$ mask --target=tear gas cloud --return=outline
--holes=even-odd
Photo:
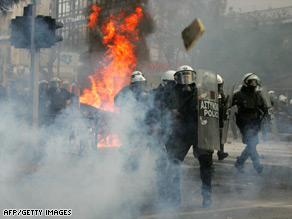
[[[0,127],[0,164],[1,168],[0,177],[0,202],[1,210],[10,208],[71,209],[73,218],[136,218],[140,216],[139,209],[156,198],[156,182],[154,168],[155,154],[150,154],[147,145],[161,145],[161,140],[152,136],[148,126],[144,122],[150,110],[154,108],[152,99],[139,107],[131,96],[126,96],[122,101],[125,107],[120,117],[107,118],[107,133],[117,133],[122,144],[129,146],[143,146],[137,154],[141,153],[138,169],[133,171],[130,165],[131,155],[122,148],[114,148],[93,150],[92,122],[71,108],[66,108],[50,125],[40,128],[37,133],[28,125],[25,108],[19,108],[19,101],[0,101],[1,122]],[[178,8],[176,1],[164,0],[149,3],[149,12],[157,23],[155,32],[146,39],[149,47],[161,45],[160,49],[173,69],[174,63],[181,60],[195,69],[206,69],[219,73],[228,82],[235,81],[239,84],[242,75],[247,72],[254,72],[264,79],[266,71],[285,71],[287,59],[277,59],[275,67],[267,66],[261,55],[255,54],[252,60],[247,58],[251,51],[244,49],[246,45],[258,51],[263,51],[252,34],[245,34],[245,39],[234,37],[226,39],[224,33],[231,32],[237,37],[242,33],[242,29],[233,29],[229,31],[227,22],[221,27],[222,20],[215,21],[217,15],[223,13],[225,8],[212,7],[213,1],[203,1],[187,1]],[[264,184],[261,188],[254,186],[248,191],[237,186],[242,180],[246,180],[246,186],[250,183],[257,184],[263,181],[255,177],[248,179],[240,178],[226,180],[230,183],[231,199],[221,202],[221,206],[229,206],[232,198],[254,198],[265,189],[269,188],[270,184]],[[181,38],[180,33],[195,17],[199,17],[206,27],[206,32],[193,48],[189,54],[185,52]],[[191,179],[192,187],[200,188],[199,175],[189,174],[184,167],[182,173],[185,180],[182,185]],[[269,29],[269,36],[264,43],[268,44],[278,38],[278,34]],[[94,58],[82,70],[86,72],[92,72],[95,63],[99,61]],[[287,170],[283,167],[279,169],[276,175],[278,179],[284,178]],[[267,176],[275,170],[270,166],[266,166]],[[227,178],[232,178],[236,173],[231,171]],[[288,163],[282,163],[287,167],[292,165],[291,159]],[[95,56],[90,51],[88,57]],[[190,191],[182,191],[184,196]],[[286,146],[278,150],[287,150]],[[144,53],[142,48],[139,52]],[[37,156],[41,159],[35,160]],[[282,164],[280,159],[278,165]]]
[[[149,127],[143,122],[152,106],[150,101],[139,108],[133,96],[124,96],[123,101],[125,109],[120,113],[124,116],[118,119],[107,119],[107,134],[118,133],[124,147],[118,148],[98,148],[96,152],[93,148],[93,137],[89,130],[92,126],[88,119],[69,107],[56,117],[50,125],[43,126],[37,132],[28,125],[26,115],[21,115],[15,110],[18,102],[6,101],[1,101],[1,113],[2,117],[0,126],[1,140],[1,164],[0,187],[1,195],[0,202],[1,210],[11,208],[23,209],[27,208],[38,209],[72,209],[72,218],[114,218],[119,217],[130,218],[139,213],[139,208],[149,201],[148,197],[155,197],[156,185],[154,174],[154,163],[155,153],[150,156],[147,145],[157,146],[160,139],[156,139],[148,132]],[[135,154],[140,154],[137,169],[133,171],[130,152],[125,147],[131,147],[141,146]],[[84,147],[80,155],[80,147]],[[39,160],[35,160],[37,152]]]
[[[244,74],[248,72],[253,72],[259,75],[263,83],[270,81],[277,80],[280,76],[289,74],[291,71],[289,50],[291,50],[292,45],[290,40],[291,30],[289,27],[289,16],[291,16],[291,7],[284,9],[261,13],[253,13],[237,14],[227,7],[227,1],[190,1],[188,0],[178,6],[176,1],[171,0],[169,1],[163,0],[149,3],[149,11],[155,21],[155,32],[147,38],[148,47],[153,48],[151,55],[151,60],[155,62],[168,62],[170,69],[176,69],[176,63],[187,64],[191,66],[196,70],[201,69],[205,69],[213,71],[221,75],[224,79],[226,84],[234,82],[238,85],[241,84],[241,79]],[[205,27],[205,32],[192,49],[188,52],[185,51],[181,37],[181,31],[191,23],[195,17],[200,18]]]

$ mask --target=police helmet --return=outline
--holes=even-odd
[[[133,79],[132,77],[131,83],[131,87],[138,90],[144,90],[146,87],[147,81],[145,77],[141,75],[136,75]]]
[[[131,78],[133,78],[137,75],[141,75],[144,76],[142,72],[138,71],[134,71],[131,75]]]
[[[283,95],[280,95],[279,97],[279,101],[284,102],[288,101],[287,100],[287,97]]]
[[[147,81],[145,77],[141,75],[136,75],[133,79],[132,77],[131,84],[140,83],[146,83]]]
[[[169,70],[165,72],[164,72],[162,76],[161,81],[162,83],[160,84],[164,87],[168,82],[175,82],[174,75],[176,72],[175,70]]]
[[[42,89],[47,90],[48,88],[49,82],[46,80],[42,80],[40,81],[39,81],[38,85],[40,89]]]
[[[52,78],[51,78],[49,82],[50,86],[51,87],[55,87],[60,88],[61,84],[61,80],[59,78],[55,77],[54,77]]]
[[[64,80],[66,81],[63,81],[63,85],[62,85],[64,89],[67,89],[65,90],[70,91],[70,82],[68,80]]]
[[[40,80],[38,84],[40,85],[43,84],[48,84],[50,83],[46,80],[42,80],[41,81]]]
[[[254,80],[255,80],[257,85],[260,85],[260,80],[258,76],[256,74],[252,73],[248,73],[244,75],[242,79],[242,85],[246,87],[248,86],[248,82]]]
[[[217,75],[217,83],[218,85],[222,85],[224,82],[223,78],[218,74]]]
[[[176,71],[174,75],[174,79],[176,83],[176,84],[180,84],[187,85],[195,83],[196,76],[196,72],[193,69],[193,68],[187,65],[181,65]]]

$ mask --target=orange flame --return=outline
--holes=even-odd
[[[83,94],[80,98],[80,102],[93,106],[100,109],[113,112],[118,111],[114,106],[114,96],[129,82],[131,73],[136,66],[136,62],[137,60],[134,51],[135,45],[132,43],[139,39],[139,31],[137,27],[143,16],[142,7],[137,7],[134,13],[128,16],[123,11],[117,15],[111,15],[104,19],[103,23],[101,24],[101,29],[104,35],[103,39],[103,43],[107,48],[103,62],[98,62],[102,67],[99,69],[94,69],[94,75],[89,77],[91,84],[91,88],[83,90]],[[101,138],[103,136],[98,135],[99,141],[98,147],[113,146],[119,146],[117,135],[113,135]],[[101,9],[96,5],[92,5],[92,12],[89,17],[90,21],[87,26],[92,29],[96,29],[100,28],[98,25],[98,16]]]
[[[113,112],[115,111],[114,106],[114,97],[129,80],[129,76],[130,74],[136,66],[136,57],[134,53],[134,49],[135,47],[133,43],[139,39],[139,30],[136,28],[143,16],[142,9],[141,7],[137,7],[134,13],[128,16],[127,17],[123,11],[121,13],[115,16],[111,15],[104,20],[101,27],[104,35],[103,42],[108,48],[105,54],[104,61],[99,63],[103,66],[101,69],[94,69],[95,73],[94,76],[89,76],[92,85],[91,89],[85,89],[82,96],[80,98],[80,102],[88,104],[101,109]],[[93,12],[89,15],[90,21],[87,27],[93,28],[97,28],[98,14],[100,9],[97,5],[93,5],[92,8]]]
[[[93,11],[90,15],[89,17],[90,21],[87,26],[88,27],[93,28],[97,26],[98,18],[98,14],[101,9],[96,5],[92,5],[92,9]]]

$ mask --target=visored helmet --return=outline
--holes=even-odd
[[[167,83],[171,82],[175,83],[174,74],[177,72],[174,70],[169,70],[165,72],[164,72],[161,79],[162,82],[161,83],[162,86],[165,87]]]
[[[70,87],[70,82],[68,80],[64,80],[63,83],[63,88],[69,91]]]
[[[50,86],[51,87],[60,88],[61,84],[61,80],[59,78],[55,77],[51,78],[49,82]]]
[[[174,79],[176,83],[176,84],[189,85],[195,83],[196,76],[196,72],[193,69],[193,68],[187,65],[183,65],[179,67],[174,75]]]
[[[280,95],[279,97],[279,101],[284,102],[288,101],[287,100],[287,97],[283,95]]]
[[[131,84],[132,88],[140,90],[144,90],[146,87],[147,81],[145,77],[141,75],[136,75],[133,79],[132,77]]]
[[[143,76],[145,75],[141,72],[139,71],[135,71],[131,74],[131,78],[133,78],[137,75],[139,75]]]
[[[48,90],[49,82],[46,80],[41,80],[40,82],[39,80],[38,86],[39,84],[39,89],[40,91],[44,90]]]
[[[248,87],[249,82],[252,81],[256,81],[256,84],[259,85],[260,85],[260,80],[258,76],[256,74],[252,73],[248,73],[244,75],[242,79],[242,84],[243,86]]]
[[[133,79],[132,77],[131,84],[140,83],[146,83],[147,81],[145,77],[141,75],[139,75],[135,76]]]
[[[219,85],[223,85],[224,81],[222,77],[218,74],[217,75],[217,84]]]
[[[268,94],[270,98],[277,98],[276,95],[275,91],[271,90],[267,92],[269,93]]]

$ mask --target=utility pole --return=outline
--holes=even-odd
[[[58,48],[58,52],[57,52],[58,54],[57,59],[58,57],[57,64],[57,77],[60,78],[60,46],[61,46],[59,42]],[[59,0],[56,0],[56,14],[55,16],[58,21],[59,18]]]
[[[30,51],[31,55],[30,64],[30,95],[32,98],[33,107],[32,112],[32,125],[35,130],[38,126],[38,95],[39,97],[38,91],[39,71],[39,63],[40,49],[35,46],[35,37],[34,39],[35,33],[35,25],[36,5],[36,0],[33,0],[32,8],[31,25],[31,42]]]

